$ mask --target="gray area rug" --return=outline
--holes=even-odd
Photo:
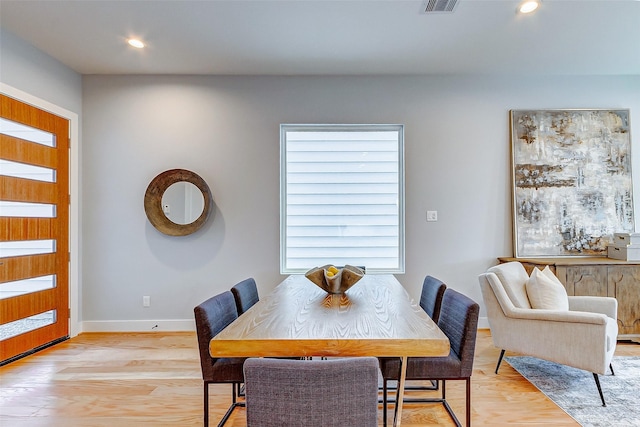
[[[611,375],[608,369],[606,375],[599,375],[601,385],[607,406],[603,407],[598,393],[593,374],[589,372],[531,357],[520,356],[504,357],[508,363],[555,403],[583,426],[617,426],[640,426],[640,357],[614,357],[612,364],[615,375]]]

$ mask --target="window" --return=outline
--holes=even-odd
[[[365,266],[368,272],[404,273],[404,214],[403,125],[281,125],[281,274],[303,273],[311,268],[327,264]]]

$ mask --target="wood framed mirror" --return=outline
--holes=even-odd
[[[155,177],[147,188],[144,199],[144,207],[147,217],[152,225],[162,233],[173,236],[182,236],[192,234],[205,224],[212,210],[212,195],[207,183],[196,173],[183,169],[172,169],[164,172]]]

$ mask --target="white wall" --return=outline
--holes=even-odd
[[[13,35],[0,29],[0,82],[79,115],[85,133],[80,162],[75,166],[83,184],[78,219],[82,228],[80,300],[87,329],[147,329],[158,323],[161,329],[190,327],[193,305],[251,275],[257,279],[261,292],[267,292],[283,278],[278,273],[278,180],[279,156],[278,126],[282,123],[405,123],[406,159],[407,273],[398,278],[416,298],[425,274],[433,275],[481,302],[476,276],[502,255],[511,255],[511,198],[508,109],[543,108],[630,108],[634,149],[637,153],[640,119],[640,76],[542,77],[524,79],[505,76],[374,77],[340,77],[82,76]],[[217,209],[204,229],[191,236],[177,238],[160,235],[146,220],[142,205],[145,188],[157,173],[177,166],[198,172],[211,186]],[[430,224],[425,221],[426,210],[438,210],[440,221]],[[142,295],[151,295],[151,308],[142,308]],[[638,176],[635,172],[636,206],[640,203]],[[640,171],[640,157],[634,156],[634,171]]]
[[[349,77],[85,76],[83,80],[84,144],[83,238],[84,248],[83,315],[87,329],[147,329],[158,323],[161,329],[188,326],[194,305],[252,275],[263,294],[279,283],[279,124],[284,123],[400,123],[405,125],[406,183],[406,274],[398,277],[413,296],[417,297],[425,274],[432,274],[481,303],[477,275],[496,262],[496,256],[512,255],[509,109],[566,108],[629,108],[636,152],[640,133],[640,76],[544,77],[522,79],[509,76]],[[187,168],[201,175],[210,185],[217,209],[202,230],[188,237],[171,237],[160,234],[148,223],[143,210],[143,198],[147,184],[159,173],[170,168]],[[425,222],[426,210],[438,210],[438,222]],[[142,308],[142,295],[151,295],[151,308]],[[639,157],[635,156],[634,169],[640,171]]]
[[[14,35],[4,30],[0,30],[0,81],[77,114],[81,114],[82,107],[81,86],[81,75]]]

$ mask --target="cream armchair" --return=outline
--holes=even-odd
[[[478,277],[480,283],[494,345],[502,350],[495,370],[496,375],[506,350],[539,358],[592,372],[603,404],[606,406],[598,375],[605,373],[608,365],[613,372],[611,361],[615,350],[617,333],[617,302],[616,298],[585,296],[569,296],[569,311],[563,311],[532,309],[527,296],[526,285],[529,276],[520,262],[511,262],[492,267]]]

